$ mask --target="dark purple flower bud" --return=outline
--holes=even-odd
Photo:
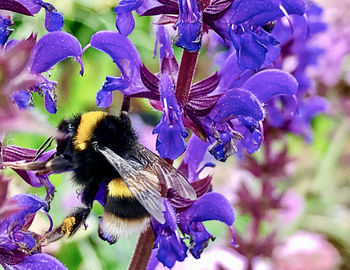
[[[175,26],[178,28],[178,35],[174,38],[174,42],[176,46],[181,47],[191,52],[199,51],[201,45],[202,29],[202,14],[199,8],[196,0],[179,0],[179,13],[178,20]]]
[[[184,242],[180,239],[179,234],[177,230],[176,217],[175,213],[169,202],[165,201],[166,212],[164,212],[165,222],[164,224],[161,224],[154,219],[152,219],[152,226],[156,236],[155,245],[157,252],[156,256],[161,263],[165,266],[169,268],[173,267],[176,261],[183,261],[186,257],[187,248]]]
[[[0,45],[4,45],[7,42],[8,38],[12,32],[13,31],[10,27],[12,24],[11,19],[3,17],[0,14]]]
[[[189,136],[183,124],[182,119],[182,112],[176,100],[174,91],[174,87],[173,83],[167,75],[163,74],[159,86],[160,90],[161,100],[164,112],[160,121],[153,131],[153,134],[158,134],[156,145],[156,148],[159,153],[161,157],[166,158],[173,160],[180,156],[184,152],[186,148],[183,138]]]

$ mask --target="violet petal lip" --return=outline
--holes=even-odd
[[[80,58],[82,52],[82,48],[80,42],[73,36],[67,33],[59,31],[54,31],[56,32],[51,32],[43,36],[36,44],[33,49],[32,54],[30,68],[32,72],[39,73],[45,72],[52,68],[57,63],[64,60],[69,57],[75,57],[76,59]]]
[[[242,88],[246,89],[252,92],[258,99],[262,103],[266,102],[269,99],[274,96],[281,95],[287,95],[292,96],[296,94],[298,87],[298,83],[294,77],[288,73],[280,70],[274,69],[259,72],[251,77],[243,84]]]

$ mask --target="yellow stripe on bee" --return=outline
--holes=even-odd
[[[75,150],[85,150],[89,141],[98,122],[108,115],[106,114],[108,113],[97,111],[93,111],[95,112],[91,112],[85,113],[81,115],[81,119],[75,136],[73,141]]]
[[[73,229],[73,225],[74,226],[76,221],[74,216],[70,217],[68,217],[64,219],[63,224],[61,226],[61,232],[68,236],[69,235],[70,235]]]
[[[114,178],[108,185],[108,194],[106,195],[113,197],[133,197],[133,196],[129,189],[122,179],[120,178]]]

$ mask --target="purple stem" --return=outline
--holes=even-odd
[[[150,224],[146,230],[146,231],[142,232],[139,237],[134,253],[129,266],[127,270],[142,270],[146,269],[154,245],[155,239],[155,237],[153,229],[151,225]]]
[[[177,98],[178,101],[183,105],[187,103],[188,101],[189,92],[192,81],[194,74],[199,52],[188,52],[187,50],[183,50],[183,52],[177,81],[175,94]]]

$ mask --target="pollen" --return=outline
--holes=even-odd
[[[104,118],[107,114],[108,113],[97,111],[92,112],[84,113],[81,117],[80,123],[78,127],[76,135],[73,141],[75,150],[85,150],[87,147],[87,145],[90,140],[94,130],[98,122]]]
[[[73,225],[74,226],[76,221],[75,218],[76,217],[71,216],[73,217],[69,217],[65,218],[61,227],[61,230],[64,234],[69,235],[70,235],[73,229]]]

